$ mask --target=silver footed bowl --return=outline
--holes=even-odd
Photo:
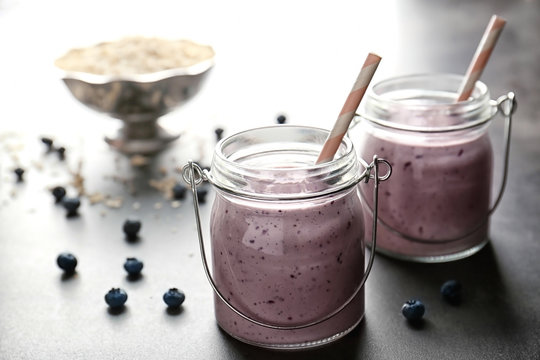
[[[198,93],[214,64],[214,58],[183,68],[175,68],[152,73],[121,76],[113,75],[100,75],[62,70],[62,80],[75,98],[88,107],[96,111],[123,121],[123,125],[115,138],[106,137],[104,141],[117,150],[128,155],[150,155],[161,151],[171,142],[177,139],[179,135],[170,134],[161,127],[157,122],[160,117],[172,111],[190,99]]]

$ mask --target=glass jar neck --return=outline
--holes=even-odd
[[[458,93],[463,77],[459,75],[447,74],[417,74],[391,78],[380,82],[373,86],[367,95],[360,112],[360,116],[383,127],[420,132],[443,132],[456,131],[479,126],[488,122],[496,112],[496,107],[490,99],[490,95],[487,86],[478,80],[470,98],[465,101],[456,102]]]
[[[361,170],[351,140],[345,135],[333,160],[327,163],[315,164],[316,160],[329,132],[325,130],[311,127],[280,125],[277,126],[257,128],[238,133],[220,141],[216,146],[210,171],[207,175],[211,183],[219,189],[234,195],[263,200],[307,199],[337,192],[352,186],[358,182],[361,175]]]

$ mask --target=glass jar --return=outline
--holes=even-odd
[[[217,190],[211,213],[210,227],[213,275],[209,275],[201,232],[197,204],[195,208],[205,269],[215,292],[215,314],[219,326],[230,335],[244,342],[263,347],[290,349],[318,346],[338,339],[352,330],[364,317],[364,284],[373,260],[373,253],[365,271],[364,266],[365,245],[363,213],[357,184],[361,179],[368,180],[375,161],[366,170],[362,169],[350,138],[344,137],[333,161],[321,164],[314,164],[329,131],[308,127],[281,125],[244,131],[222,140],[216,145],[210,171],[205,170],[199,177],[210,182]],[[184,167],[184,180],[189,181],[197,176],[186,175],[186,168],[196,174],[194,164]],[[190,182],[196,201],[196,182]],[[384,180],[376,169],[374,178]]]
[[[458,75],[444,74],[421,74],[391,78],[375,84],[367,95],[360,112],[359,124],[354,130],[353,138],[360,156],[364,158],[377,154],[390,160],[394,175],[385,185],[385,189],[380,198],[379,223],[378,251],[393,257],[420,262],[443,262],[462,258],[473,254],[481,249],[488,241],[489,215],[495,208],[490,206],[493,171],[493,153],[488,131],[490,121],[498,111],[498,106],[508,100],[508,96],[498,102],[491,100],[487,85],[478,81],[470,98],[461,102],[455,102],[462,77]],[[500,200],[506,179],[511,111],[507,113],[507,127],[505,175],[496,203]],[[372,204],[365,187],[362,191],[366,220],[370,222]]]

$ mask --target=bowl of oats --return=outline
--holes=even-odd
[[[158,119],[179,107],[197,94],[214,64],[214,51],[211,46],[197,43],[186,39],[168,39],[156,37],[131,36],[112,41],[99,43],[88,47],[71,49],[55,61],[55,65],[62,73],[61,78],[73,96],[84,105],[96,111],[120,120],[124,123],[115,137],[106,137],[105,141],[112,147],[121,152],[130,155],[151,155],[162,150],[179,136],[168,132],[158,124]]]

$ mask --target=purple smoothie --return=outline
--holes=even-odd
[[[214,278],[220,290],[234,306],[246,314],[258,320],[276,325],[298,325],[316,320],[334,311],[350,297],[360,282],[364,271],[364,230],[360,200],[354,187],[340,196],[292,204],[282,203],[273,204],[252,202],[217,194],[212,213],[211,226]],[[311,346],[334,336],[341,336],[350,331],[364,316],[364,294],[362,289],[353,301],[342,311],[332,318],[318,325],[298,330],[275,330],[256,325],[238,316],[216,297],[215,310],[218,323],[227,333],[244,341],[270,347]]]
[[[364,290],[359,288],[364,276],[364,257],[365,253],[363,212],[357,184],[362,170],[350,139],[345,136],[333,162],[314,165],[328,131],[312,128],[281,125],[277,127],[259,128],[234,135],[217,144],[209,177],[217,190],[211,213],[210,228],[212,251],[213,276],[217,287],[224,298],[243,314],[263,324],[283,327],[300,326],[321,320],[318,324],[298,329],[274,329],[248,321],[231,310],[219,297],[215,296],[215,314],[219,326],[233,337],[258,346],[274,348],[300,348],[317,346],[333,341],[351,331],[364,316]],[[342,310],[333,316],[323,320],[342,306]]]
[[[457,141],[446,141],[428,142],[424,137],[404,136],[388,139],[365,132],[361,139],[363,145],[360,150],[362,157],[369,158],[375,151],[380,157],[389,159],[393,169],[393,175],[386,183],[379,197],[379,217],[387,226],[379,226],[377,249],[398,257],[426,258],[450,256],[482,246],[488,240],[488,216],[490,201],[492,162],[492,148],[487,134],[469,137],[465,136]],[[365,199],[365,222],[371,221],[372,217],[369,187],[365,187],[361,190]],[[369,228],[366,236],[370,236]]]
[[[368,159],[375,154],[389,161],[393,170],[392,177],[387,181],[379,197],[379,221],[377,250],[392,256],[415,261],[435,262],[448,261],[468,256],[481,249],[488,240],[489,218],[493,160],[492,148],[487,129],[496,110],[490,101],[489,92],[484,83],[477,82],[471,98],[462,102],[456,102],[456,92],[462,81],[462,76],[447,74],[422,74],[391,78],[374,85],[361,111],[363,118],[354,135],[360,158]],[[372,221],[370,186],[361,187],[366,221]]]

